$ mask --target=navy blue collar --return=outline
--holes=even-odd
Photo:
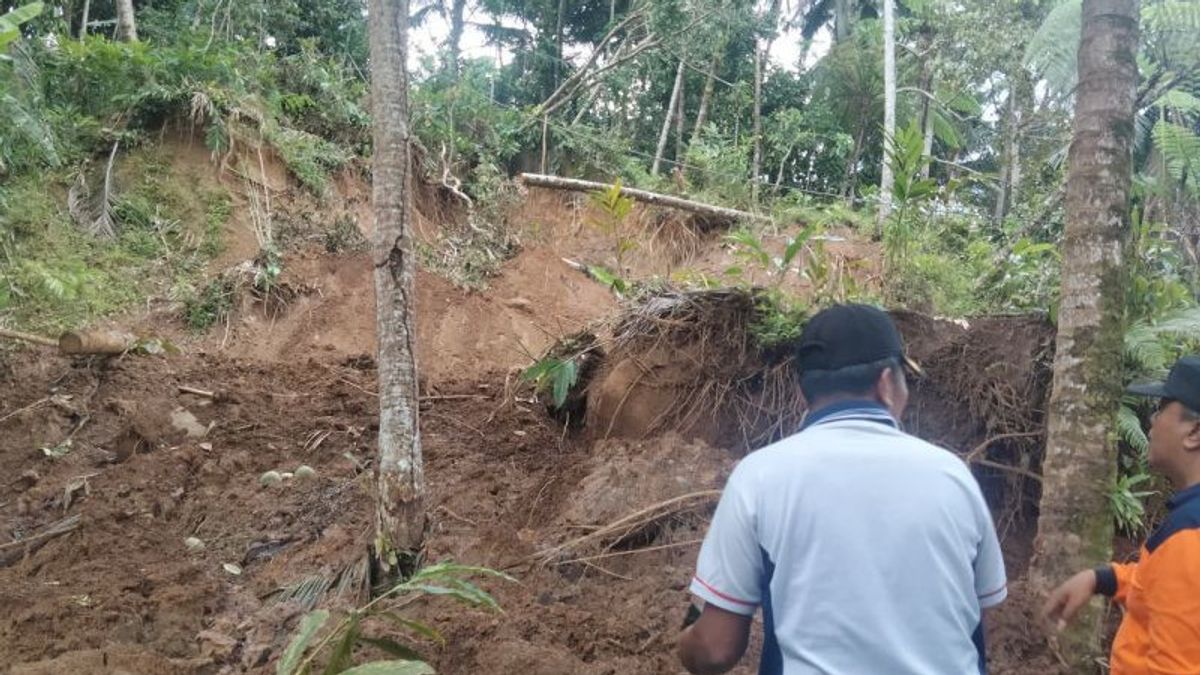
[[[1176,493],[1167,502],[1169,509],[1173,510],[1192,500],[1200,499],[1200,484],[1197,484]]]
[[[803,430],[818,424],[829,422],[851,420],[860,420],[876,422],[899,428],[898,424],[887,409],[881,404],[873,400],[861,399],[863,400],[849,400],[836,403],[808,412],[800,428]]]

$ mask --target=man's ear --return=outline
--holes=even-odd
[[[1200,418],[1196,419],[1189,419],[1188,422],[1190,426],[1188,433],[1184,436],[1183,443],[1184,447],[1187,451],[1200,453]]]
[[[875,386],[877,396],[884,405],[890,408],[895,402],[897,394],[897,389],[893,374],[893,368],[884,368],[880,374]]]

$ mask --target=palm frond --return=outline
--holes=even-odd
[[[86,168],[81,169],[68,192],[68,211],[77,226],[95,236],[111,238],[116,236],[116,224],[114,209],[116,202],[115,187],[113,181],[113,170],[118,144],[115,142],[102,177],[102,188],[96,192],[90,188]]]
[[[1053,91],[1059,94],[1065,94],[1074,90],[1077,79],[1077,54],[1082,27],[1082,0],[1068,0],[1056,6],[1049,13],[1027,45],[1024,60],[1026,66],[1038,77],[1044,79]]]
[[[963,147],[964,141],[962,136],[952,121],[940,112],[935,109],[931,110],[934,134],[939,141],[951,149],[958,149]]]

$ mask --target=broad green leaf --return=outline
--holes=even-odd
[[[342,671],[341,675],[435,675],[434,669],[424,662],[408,660],[398,661],[384,661],[369,663]]]
[[[424,661],[420,654],[411,648],[401,644],[389,638],[380,638],[360,637],[358,642],[372,646],[386,652],[390,655],[398,658],[413,661]]]
[[[401,628],[410,630],[424,637],[444,645],[445,640],[441,633],[432,627],[425,624],[419,621],[408,619],[394,612],[388,612],[381,615]]]
[[[553,376],[553,384],[552,395],[554,403],[556,407],[562,407],[566,400],[570,390],[576,383],[578,378],[578,371],[577,366],[574,360],[567,360],[562,363]]]
[[[785,250],[782,260],[782,266],[785,267],[789,266],[811,236],[812,230],[805,229],[796,235]]]
[[[306,615],[301,621],[295,636],[288,645],[277,665],[276,671],[277,675],[292,675],[296,667],[299,663],[308,645],[315,635],[326,622],[331,614],[326,610],[316,610]]]
[[[44,9],[44,3],[39,1],[20,6],[12,10],[0,17],[0,20],[8,21],[15,25],[20,25],[40,15]]]
[[[360,618],[356,615],[351,615],[343,635],[333,650],[328,663],[324,671],[324,675],[338,675],[350,667],[354,646],[358,640],[360,632]]]

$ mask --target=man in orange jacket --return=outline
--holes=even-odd
[[[1126,610],[1112,647],[1110,666],[1112,675],[1170,674],[1193,675],[1200,673],[1200,356],[1188,356],[1176,363],[1165,382],[1131,387],[1129,392],[1161,399],[1150,428],[1149,463],[1168,477],[1178,491],[1168,502],[1169,516],[1143,545],[1138,562],[1106,565],[1077,574],[1052,593],[1043,611],[1060,631],[1094,593],[1110,596]]]

